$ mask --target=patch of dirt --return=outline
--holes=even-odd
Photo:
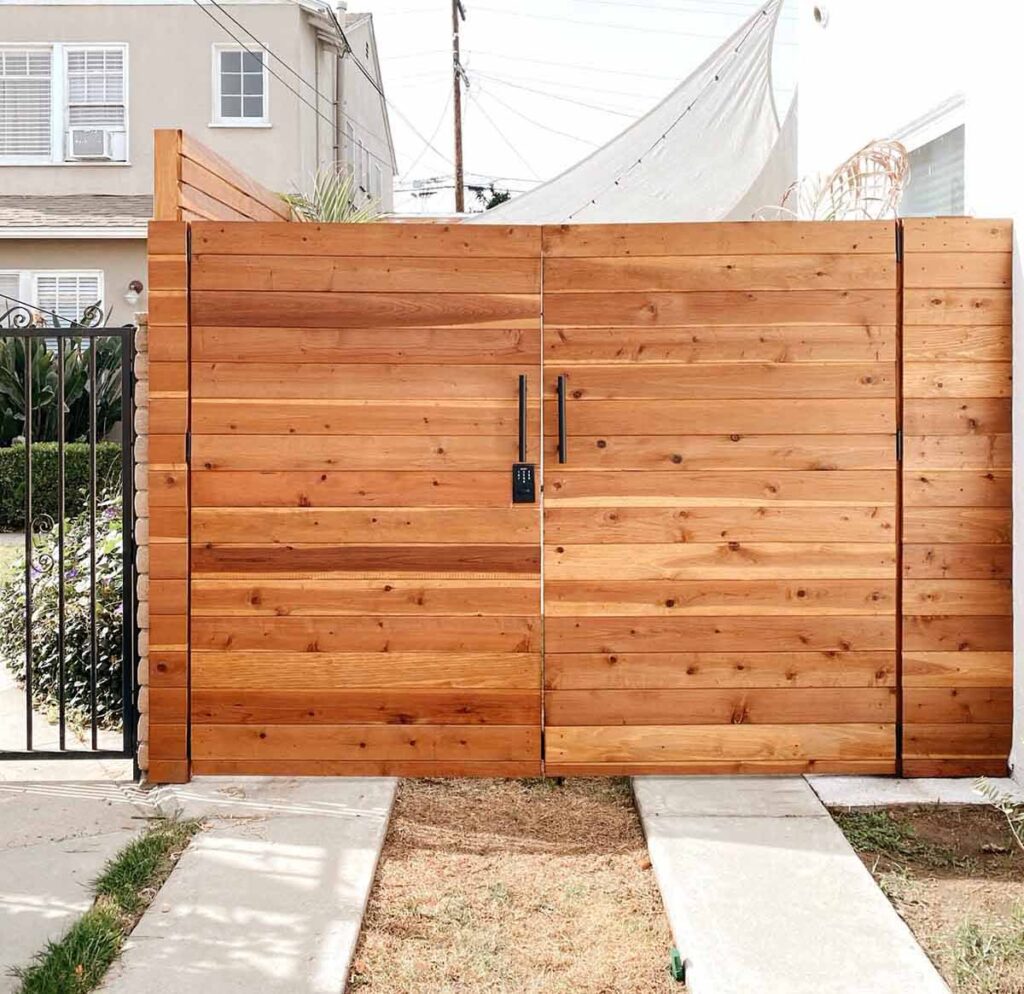
[[[670,979],[667,968],[672,941],[627,779],[569,779],[563,780],[402,780],[354,962],[349,990],[369,994],[680,994],[684,986]]]
[[[857,812],[832,812],[859,854],[956,994],[1024,994],[1024,853],[1017,845],[1002,814],[988,806],[933,806]]]

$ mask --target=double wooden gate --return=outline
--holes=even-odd
[[[187,461],[169,468],[184,499],[177,533],[152,540],[182,542],[189,559],[177,588],[186,631],[180,682],[155,719],[185,754],[156,757],[166,778],[194,773],[604,774],[659,772],[893,772],[912,753],[916,773],[991,771],[1005,764],[1009,730],[1008,228],[991,222],[915,222],[922,253],[901,260],[895,223],[764,223],[553,227],[203,223],[155,226],[164,246],[180,235],[186,262]],[[536,501],[513,502],[513,463],[535,463]],[[908,345],[928,359],[905,363]]]

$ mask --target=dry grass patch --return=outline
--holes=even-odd
[[[683,990],[667,974],[671,938],[627,780],[572,779],[560,783],[549,780],[403,780],[354,961],[349,989],[364,994],[506,994],[651,994]]]
[[[870,811],[834,812],[837,822],[956,994],[1024,994],[1024,855],[1017,846],[1002,814],[987,806],[930,806]]]

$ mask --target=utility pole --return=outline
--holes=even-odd
[[[454,131],[455,187],[455,212],[464,212],[464,181],[462,127],[461,86],[464,81],[468,89],[469,81],[460,60],[460,18],[465,21],[466,13],[462,0],[452,0],[452,26]]]

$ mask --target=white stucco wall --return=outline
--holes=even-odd
[[[289,193],[307,182],[318,168],[335,160],[334,128],[271,74],[269,78],[269,127],[213,126],[212,64],[214,43],[234,44],[233,39],[192,2],[139,3],[128,0],[96,5],[65,0],[13,3],[0,1],[0,43],[100,42],[128,44],[128,163],[80,163],[26,166],[0,165],[0,192],[7,194],[151,194],[153,180],[152,133],[155,128],[182,128],[271,189]],[[223,3],[223,7],[321,94],[320,113],[331,119],[334,94],[335,48],[319,42],[306,12],[292,0]],[[365,133],[386,134],[383,108],[378,94],[347,57],[343,64],[342,105],[363,124]],[[270,58],[267,65],[311,104],[318,103],[312,89],[299,82],[278,60]],[[362,61],[369,28],[356,28],[351,39]],[[240,39],[255,48],[257,44],[220,12],[210,9]],[[387,143],[374,142],[371,149],[386,160],[389,155]],[[384,184],[390,198],[391,176],[385,169]]]
[[[129,283],[135,279],[147,284],[146,239],[5,239],[0,236],[0,270],[71,270],[75,271],[98,270],[103,271],[104,304],[111,309],[109,325],[133,324],[135,314],[147,308],[147,297],[145,291],[136,304],[130,305],[123,299]]]
[[[801,175],[830,169],[871,139],[885,137],[958,91],[964,93],[966,118],[965,211],[973,216],[1014,219],[1014,509],[1014,576],[1024,576],[1024,502],[1021,498],[1024,464],[1024,393],[1021,345],[1024,337],[1024,273],[1019,250],[1024,229],[1024,185],[1021,181],[1024,136],[1014,111],[1024,78],[1020,49],[1024,31],[1024,5],[1010,0],[897,0],[834,0],[817,4],[829,14],[826,28],[814,22],[812,0],[802,0],[800,15],[800,125],[798,159]],[[1024,783],[1024,626],[1015,623],[1014,646],[1015,672],[1014,773]],[[1015,620],[1024,608],[1024,584],[1017,583],[1014,594]]]

